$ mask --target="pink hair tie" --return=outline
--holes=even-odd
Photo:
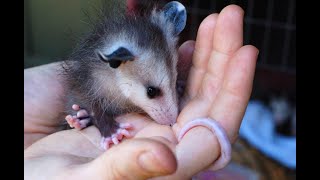
[[[223,128],[218,122],[212,119],[208,118],[198,118],[186,124],[181,130],[178,139],[179,143],[180,142],[182,138],[188,131],[194,127],[198,126],[202,126],[206,127],[212,131],[216,136],[220,145],[221,150],[221,154],[218,159],[214,162],[210,169],[214,170],[218,170],[223,168],[230,162],[231,158],[231,144],[224,129]]]

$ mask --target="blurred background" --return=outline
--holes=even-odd
[[[260,50],[254,84],[252,96],[240,130],[240,136],[234,148],[232,164],[226,170],[238,173],[237,179],[241,179],[239,174],[243,175],[244,179],[295,179],[296,154],[296,120],[295,115],[296,103],[296,0],[261,0],[257,1],[251,0],[238,1],[234,0],[180,0],[187,8],[188,16],[187,25],[181,36],[180,42],[196,38],[197,30],[202,20],[211,13],[218,13],[226,6],[230,4],[237,4],[245,10],[244,29],[244,43],[254,45]],[[79,36],[88,31],[87,19],[85,14],[94,14],[94,7],[99,7],[101,0],[57,0],[53,1],[45,0],[24,0],[24,67],[26,68],[61,60],[68,55],[74,47]],[[148,0],[140,0],[137,5],[142,9]],[[164,0],[154,0],[160,3],[169,2]],[[107,0],[111,8],[113,2]]]

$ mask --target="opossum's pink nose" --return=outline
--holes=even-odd
[[[171,126],[176,123],[176,119],[178,118],[174,117],[163,117],[159,116],[156,118],[154,118],[157,123],[164,125],[169,125]]]
[[[175,124],[177,119],[178,113],[178,107],[173,105],[169,106],[162,106],[164,105],[153,108],[148,108],[145,110],[151,118],[159,124],[164,125],[171,125]],[[164,107],[168,107],[169,108],[164,108]]]

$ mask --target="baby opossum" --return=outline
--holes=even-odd
[[[176,89],[177,73],[176,69],[178,57],[177,48],[178,36],[185,26],[186,22],[186,11],[184,6],[180,2],[173,1],[168,3],[160,10],[155,8],[147,15],[143,16],[130,14],[130,15],[111,14],[104,16],[101,22],[96,25],[92,32],[80,45],[72,54],[70,58],[64,63],[65,77],[68,86],[67,95],[67,109],[69,114],[66,119],[70,126],[79,129],[86,127],[91,123],[98,128],[103,138],[102,144],[104,148],[108,148],[110,142],[116,144],[124,136],[130,136],[127,130],[131,124],[118,124],[114,119],[120,115],[132,112],[145,113],[150,116],[153,120],[160,124],[171,125],[175,123],[178,113],[178,101]]]

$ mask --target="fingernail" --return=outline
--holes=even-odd
[[[152,152],[146,152],[142,154],[141,154],[138,159],[138,162],[142,169],[143,169],[149,172],[158,172],[161,167],[159,167],[160,162],[159,161],[154,155]]]

